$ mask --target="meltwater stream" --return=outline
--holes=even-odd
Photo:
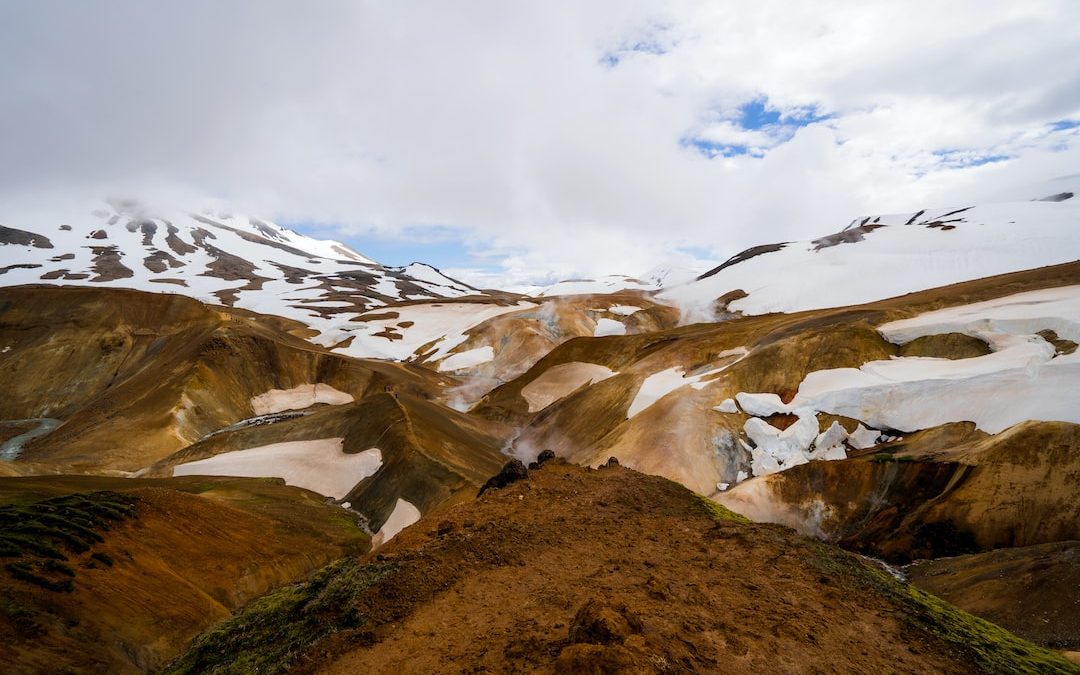
[[[8,426],[32,424],[36,425],[26,431],[3,442],[0,446],[0,461],[10,461],[16,459],[22,451],[25,444],[31,440],[45,435],[59,426],[63,421],[53,418],[33,418],[18,420],[0,420],[0,426]]]

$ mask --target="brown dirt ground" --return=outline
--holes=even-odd
[[[1080,650],[1080,541],[1065,541],[920,562],[905,569],[912,584],[949,601],[967,611],[998,624],[1035,643],[1058,649]]]
[[[138,517],[103,533],[106,541],[81,554],[69,552],[67,564],[76,570],[72,593],[56,593],[19,581],[0,568],[0,673],[132,673],[156,671],[180,651],[194,635],[229,617],[238,607],[280,585],[301,578],[340,555],[365,550],[368,540],[338,507],[326,506],[319,495],[271,481],[245,479],[151,480],[45,476],[0,480],[0,502],[18,502],[91,489],[120,489],[137,497]],[[93,553],[105,553],[115,561],[110,567],[91,559]],[[167,485],[197,491],[199,495],[168,489]]]
[[[590,470],[557,461],[532,472],[528,480],[486,494],[475,502],[453,506],[401,534],[372,558],[396,566],[389,576],[360,597],[357,610],[370,620],[358,630],[340,633],[316,646],[299,672],[355,673],[614,672],[957,673],[974,671],[949,645],[907,624],[901,610],[884,597],[853,586],[851,578],[823,561],[822,546],[785,528],[715,519],[698,499],[676,483],[617,467]],[[593,600],[601,621],[575,628],[576,642],[569,638],[577,613]]]

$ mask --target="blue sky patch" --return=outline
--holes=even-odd
[[[668,53],[675,43],[667,36],[671,29],[671,25],[654,24],[643,29],[641,33],[633,38],[625,40],[613,49],[604,52],[599,59],[599,63],[608,68],[613,68],[626,58],[634,54],[641,54],[653,56],[659,56]]]
[[[703,134],[690,135],[680,139],[680,146],[694,149],[708,158],[727,157],[739,155],[763,156],[765,151],[790,140],[798,129],[833,118],[832,113],[825,113],[816,105],[795,108],[784,110],[770,105],[767,97],[762,96],[744,103],[734,109],[714,111],[711,119],[716,122],[730,122],[742,130],[763,133],[768,140],[759,147],[738,143],[729,143],[703,138]]]
[[[389,236],[374,232],[351,235],[341,233],[330,227],[312,223],[280,223],[286,227],[315,238],[340,240],[367,256],[386,266],[403,266],[415,262],[423,262],[438,268],[467,267],[485,271],[496,271],[496,267],[490,264],[481,253],[466,244],[472,237],[457,228],[442,226],[418,226],[406,228],[403,232]]]
[[[1014,158],[1013,155],[994,153],[983,154],[972,150],[945,149],[933,152],[934,156],[940,159],[942,164],[954,168],[963,168],[979,166],[987,164],[1006,161]]]

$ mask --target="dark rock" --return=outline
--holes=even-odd
[[[455,528],[455,524],[451,521],[444,520],[439,523],[437,527],[437,534],[440,536],[444,536],[452,532]]]
[[[641,633],[643,629],[643,625],[639,618],[635,616],[622,606],[616,607],[591,598],[577,613],[569,628],[569,641],[573,644],[620,644],[631,635]]]
[[[514,459],[505,464],[499,473],[489,479],[479,490],[477,497],[481,496],[487,489],[500,489],[514,482],[524,479],[528,477],[528,469],[520,460]]]
[[[555,452],[549,449],[541,451],[534,462],[530,463],[528,467],[531,470],[538,469],[547,462],[556,458]]]
[[[617,457],[611,455],[607,461],[604,466],[607,467],[616,467],[621,465]]]

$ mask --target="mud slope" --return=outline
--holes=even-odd
[[[423,520],[368,559],[343,560],[319,572],[311,581],[266,596],[217,629],[203,635],[167,672],[445,672],[591,672],[600,673],[718,672],[1077,673],[1065,660],[893,579],[849,554],[775,526],[749,524],[672,482],[617,467],[590,470],[556,461],[531,472],[529,478]]]
[[[916,563],[905,568],[905,573],[915,586],[946,599],[969,612],[998,624],[1038,644],[1058,649],[1080,651],[1080,598],[1077,593],[1080,583],[1080,542],[1069,541],[1010,549],[1000,549],[989,552]]]
[[[52,432],[27,442],[18,458],[19,462],[59,465],[82,472],[137,471],[212,432],[256,415],[253,399],[273,390],[290,390],[319,384],[355,398],[390,387],[428,397],[453,382],[424,369],[382,362],[363,362],[327,352],[288,333],[295,326],[288,320],[204,305],[185,297],[120,290],[61,288],[13,288],[0,290],[0,367],[9,391],[0,402],[0,420],[50,418],[64,422]]]
[[[158,480],[62,476],[0,479],[0,547],[4,569],[0,569],[0,661],[7,673],[80,672],[153,672],[178,653],[192,636],[227,618],[234,610],[277,586],[294,581],[343,554],[367,550],[369,540],[348,511],[325,503],[320,496],[270,480],[226,479],[180,479]]]
[[[345,490],[342,499],[367,517],[372,531],[376,532],[388,518],[399,500],[406,500],[423,514],[445,502],[474,494],[476,490],[506,459],[500,452],[502,428],[498,425],[479,420],[411,395],[380,392],[349,404],[323,407],[307,415],[285,419],[277,423],[245,426],[215,434],[175,453],[154,466],[149,473],[169,476],[178,465],[241,450],[264,447],[270,444],[329,438],[342,438],[342,452],[349,454],[377,451],[381,460],[376,471]],[[262,463],[251,466],[253,471],[275,475],[272,466]]]

